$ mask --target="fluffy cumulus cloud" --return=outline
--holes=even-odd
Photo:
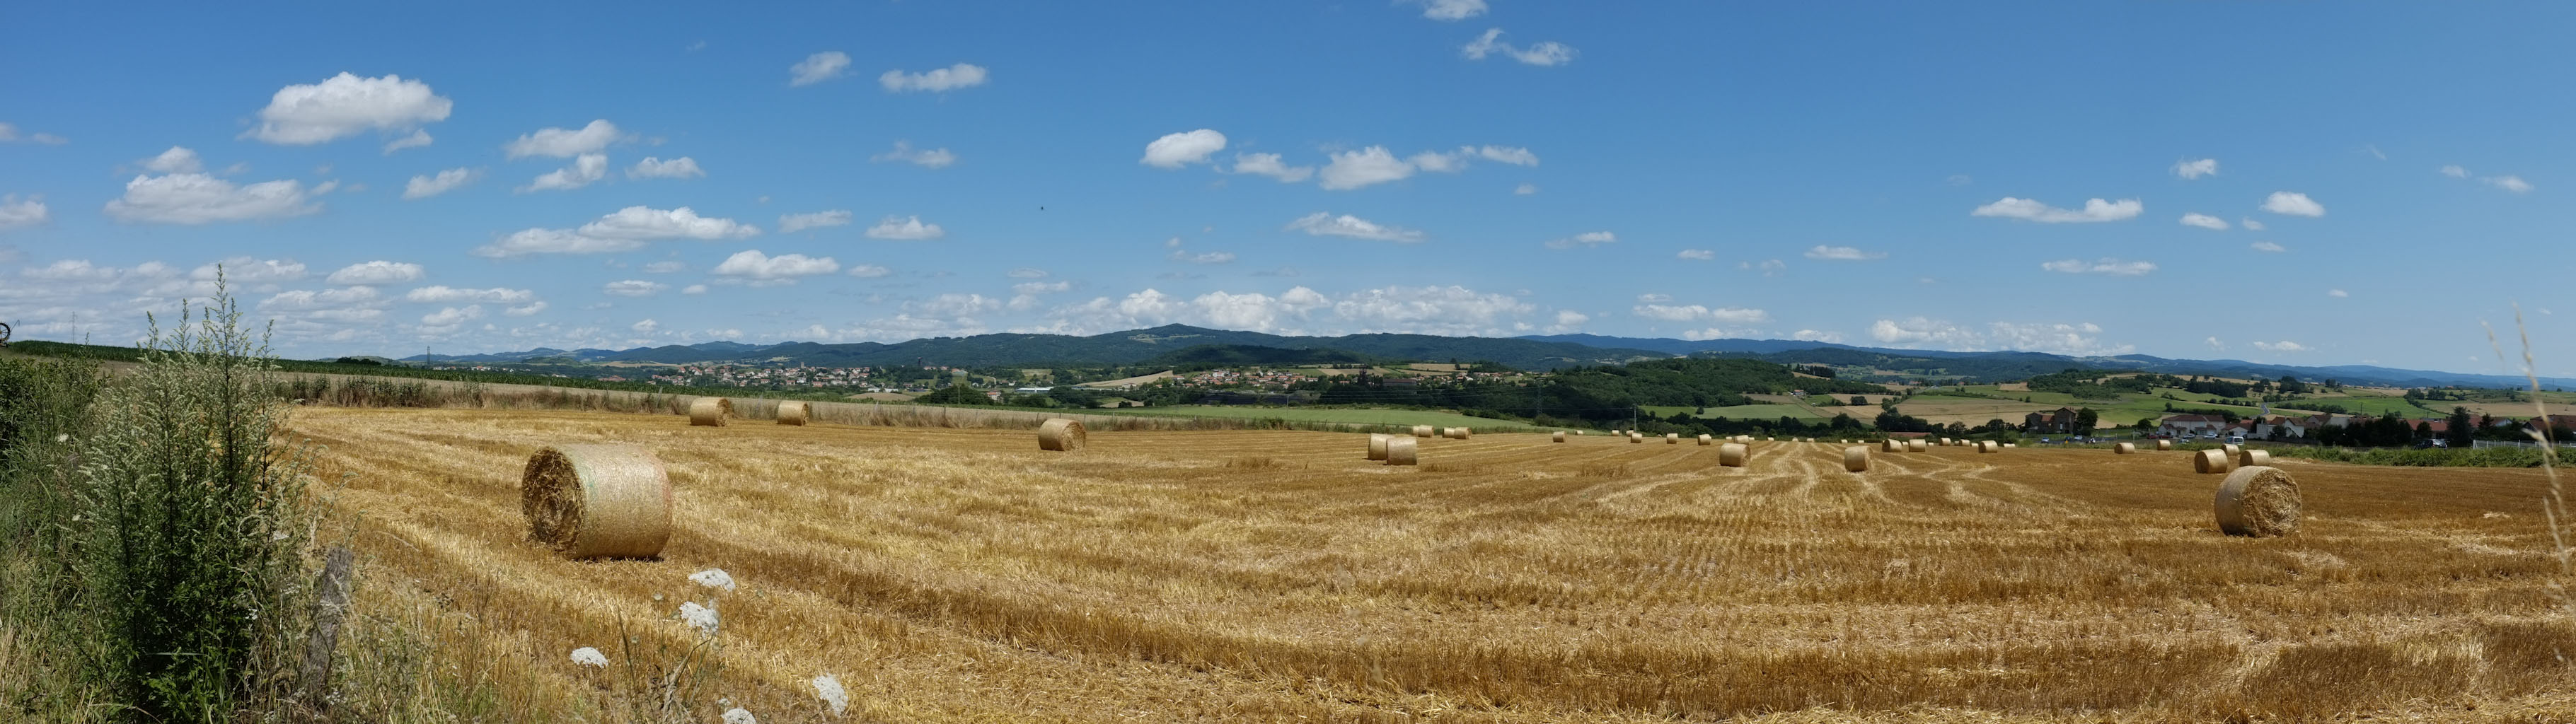
[[[1714,251],[1705,249],[1684,249],[1676,253],[1676,259],[1698,261],[1713,261],[1715,257]]]
[[[1212,129],[1198,129],[1191,131],[1167,134],[1149,143],[1138,163],[1165,169],[1178,169],[1190,164],[1208,162],[1210,156],[1226,147],[1228,141],[1225,135]]]
[[[167,174],[180,173],[198,173],[203,171],[203,164],[198,154],[192,150],[184,147],[174,146],[153,158],[142,161],[141,165],[148,171]]]
[[[1358,239],[1413,243],[1421,242],[1426,238],[1423,232],[1379,224],[1347,214],[1337,216],[1320,211],[1290,222],[1283,230],[1299,231],[1318,236],[1335,236]]]
[[[2275,342],[2258,341],[2251,343],[2258,349],[2271,352],[2300,352],[2314,349],[2293,341],[2282,340]]]
[[[1329,190],[1348,190],[1407,178],[1417,170],[1415,165],[1397,157],[1383,146],[1370,146],[1360,150],[1330,153],[1330,161],[1320,172],[1319,187]]]
[[[595,119],[579,129],[570,130],[557,127],[548,127],[520,137],[504,145],[507,158],[512,159],[533,156],[568,158],[597,153],[620,138],[620,130],[612,123],[603,119]]]
[[[686,156],[666,161],[653,157],[646,157],[627,170],[626,174],[628,178],[638,179],[657,178],[680,178],[703,177],[705,173],[692,158]]]
[[[2081,210],[2074,210],[2052,207],[2033,199],[2007,197],[1972,210],[1972,216],[2007,218],[2046,223],[2075,223],[2119,221],[2137,217],[2143,210],[2142,203],[2135,199],[2126,199],[2114,202],[2098,198],[2089,199]]]
[[[419,126],[448,118],[453,102],[434,93],[428,84],[391,75],[367,79],[344,72],[315,84],[288,85],[280,89],[259,113],[260,123],[242,136],[273,144],[304,145],[323,143],[370,130],[385,132],[418,131]]]
[[[826,51],[813,54],[790,67],[791,77],[790,86],[802,86],[822,82],[844,75],[851,62],[848,54],[838,51]]]
[[[374,285],[418,280],[425,277],[425,271],[421,264],[378,260],[353,264],[335,271],[326,277],[326,282],[335,285]]]
[[[1456,21],[1484,14],[1488,9],[1486,0],[1420,0],[1423,17],[1443,21]]]
[[[1236,154],[1234,165],[1226,172],[1266,176],[1283,183],[1295,183],[1303,181],[1313,175],[1315,168],[1308,166],[1290,166],[1284,163],[1280,154],[1272,153]]]
[[[889,152],[872,156],[870,161],[878,163],[894,161],[910,163],[927,168],[936,169],[944,168],[954,164],[957,160],[955,154],[946,148],[928,149],[916,149],[907,141],[897,140]]]
[[[583,235],[573,230],[532,228],[513,233],[471,251],[474,255],[492,258],[511,258],[535,254],[583,254],[621,252],[642,248],[645,242],[633,239],[603,238]]]
[[[750,282],[755,286],[771,284],[792,284],[802,277],[833,274],[841,270],[838,262],[830,257],[810,258],[800,254],[786,254],[770,257],[757,250],[745,250],[734,254],[711,270],[712,275]]]
[[[213,281],[220,275],[231,284],[238,286],[249,286],[255,289],[271,288],[280,283],[301,280],[308,276],[308,266],[290,259],[261,260],[248,256],[236,256],[196,267],[189,274],[190,279],[201,281]]]
[[[2464,167],[2457,165],[2446,165],[2439,168],[2437,171],[2443,175],[2455,178],[2467,178],[2470,174]]]
[[[1641,304],[1631,307],[1632,314],[1641,318],[1659,321],[1678,322],[1709,322],[1742,325],[1767,323],[1770,319],[1766,310],[1759,309],[1726,307],[1712,308],[1697,304],[1687,305]]]
[[[0,195],[0,231],[32,227],[46,223],[50,218],[49,209],[39,196],[22,199],[14,194]]]
[[[1810,329],[1801,329],[1791,335],[1792,339],[1803,341],[1812,341],[1838,344],[1843,341],[1844,337],[1840,332],[1823,331]]]
[[[1559,310],[1554,316],[1554,322],[1546,328],[1550,334],[1562,334],[1575,332],[1580,330],[1584,324],[1591,320],[1590,316],[1571,310]]]
[[[1872,340],[1892,346],[1968,351],[2015,350],[2082,356],[2120,355],[2134,352],[2133,345],[2104,343],[2100,338],[2102,328],[2092,323],[2028,323],[1994,322],[1980,328],[1914,316],[1906,320],[1879,319],[1871,326]]]
[[[2178,161],[2171,169],[2174,174],[2187,180],[2197,179],[2206,176],[2218,174],[2219,165],[2217,159],[2204,159]]]
[[[604,216],[579,228],[578,233],[586,236],[617,239],[651,239],[684,238],[710,241],[746,238],[762,233],[758,227],[729,219],[700,216],[689,207],[661,210],[643,206],[630,206]]]
[[[1546,41],[1522,48],[1501,40],[1503,30],[1494,27],[1461,48],[1462,55],[1471,60],[1481,60],[1495,54],[1501,54],[1525,64],[1540,66],[1557,66],[1569,63],[1577,56],[1577,50],[1557,41]]]
[[[1849,246],[1835,246],[1819,245],[1811,248],[1803,255],[1811,259],[1841,261],[1861,261],[1881,259],[1888,255],[1884,252],[1872,252]]]
[[[486,289],[457,288],[439,285],[413,289],[405,295],[404,300],[415,303],[458,303],[463,302],[505,304],[518,304],[536,300],[536,295],[532,290],[494,287]]]
[[[411,134],[386,142],[382,148],[382,153],[389,155],[396,151],[411,148],[427,146],[433,144],[434,138],[424,130],[414,130]]]
[[[2265,230],[2266,226],[2257,220],[2249,218],[2240,218],[2239,225],[2243,228],[2250,231],[2260,231]]]
[[[159,176],[139,175],[129,182],[122,197],[107,203],[104,210],[119,221],[176,224],[201,224],[217,222],[279,219],[312,214],[322,209],[312,197],[328,190],[327,183],[308,192],[299,180],[279,180],[240,185],[200,173],[176,173]]]
[[[2276,214],[2311,217],[2322,217],[2326,213],[2324,207],[2303,193],[2282,191],[2272,193],[2262,205],[2262,209]]]
[[[779,229],[781,233],[792,233],[808,229],[843,226],[853,223],[853,214],[846,210],[828,210],[811,213],[782,215],[779,220]]]
[[[528,186],[519,187],[518,191],[570,190],[584,187],[605,177],[607,168],[607,160],[605,154],[591,153],[576,157],[573,164],[534,178]]]
[[[1511,316],[1528,314],[1534,310],[1533,305],[1506,294],[1480,292],[1456,286],[1401,287],[1397,286],[1351,293],[1333,303],[1333,311],[1342,320],[1360,325],[1361,332],[1409,332],[1457,336],[1497,333]]]
[[[2253,250],[2265,252],[2276,253],[2286,252],[2288,250],[2284,246],[2270,241],[2258,241],[2252,243],[2250,246]]]
[[[643,280],[620,280],[605,284],[602,288],[603,293],[611,295],[629,297],[646,297],[658,294],[669,288],[667,284]]]
[[[2179,224],[2213,230],[2225,230],[2231,227],[2229,223],[2222,219],[2198,213],[2186,213],[2180,219]]]
[[[457,168],[440,171],[432,175],[415,175],[406,183],[402,198],[408,200],[432,197],[451,191],[475,180],[481,174],[477,170],[465,168]]]
[[[1545,245],[1552,249],[1591,248],[1617,242],[1615,234],[1609,231],[1593,231],[1547,241]]]
[[[944,230],[940,225],[922,222],[918,216],[909,216],[901,218],[886,216],[877,224],[866,230],[866,235],[872,238],[892,240],[930,240],[944,237]]]
[[[2104,258],[2088,263],[2078,259],[2069,259],[2045,262],[2040,266],[2049,271],[2071,274],[2094,274],[2116,276],[2143,276],[2156,270],[2158,265],[2143,261],[2126,261],[2115,258]]]
[[[2534,187],[2517,175],[2504,175],[2481,178],[2481,182],[2499,189],[2518,194],[2530,192]]]
[[[988,75],[987,69],[971,64],[959,63],[949,67],[916,73],[908,73],[901,70],[889,70],[880,76],[880,83],[887,92],[901,92],[918,91],[941,92],[980,85],[986,82]]]
[[[1053,309],[1046,324],[1020,328],[1012,331],[1088,334],[1173,323],[1183,323],[1284,334],[1321,333],[1317,325],[1350,332],[1395,332],[1457,335],[1506,334],[1534,328],[1519,318],[1535,313],[1535,307],[1510,295],[1481,292],[1460,287],[1386,287],[1330,296],[1300,285],[1276,296],[1260,293],[1212,292],[1188,299],[1149,289],[1120,298],[1102,297]],[[1587,318],[1577,313],[1556,315],[1560,325],[1578,325]]]

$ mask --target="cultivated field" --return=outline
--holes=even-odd
[[[1076,453],[1041,453],[1028,430],[768,425],[691,428],[677,415],[464,410],[303,409],[292,429],[327,447],[321,487],[347,515],[322,536],[353,540],[367,565],[350,644],[358,671],[419,670],[510,720],[627,721],[668,688],[709,722],[721,696],[771,722],[823,720],[808,680],[828,672],[850,691],[850,721],[1420,721],[1507,722],[1711,720],[2208,721],[2245,713],[2316,719],[2366,712],[2473,721],[2561,721],[2576,708],[2576,626],[2548,592],[2559,576],[2538,504],[2546,482],[2532,470],[2376,468],[2283,461],[2305,489],[2309,519],[2294,537],[2254,540],[2219,535],[2209,506],[2218,477],[2191,475],[2184,454],[2025,449],[1982,455],[1960,448],[1878,456],[1868,474],[1843,473],[1837,444],[1756,443],[1749,468],[1717,468],[1717,448],[1519,434],[1424,440],[1420,468],[1364,462],[1364,435],[1297,431],[1103,432]],[[519,469],[541,444],[622,441],[656,449],[676,483],[677,529],[660,561],[568,562],[524,541]],[[681,602],[710,596],[685,576],[719,566],[742,584],[717,602],[722,634],[667,688],[660,676],[698,637],[672,616]],[[378,622],[425,622],[433,640],[387,641]],[[576,667],[566,653],[586,645],[607,653],[607,669]]]

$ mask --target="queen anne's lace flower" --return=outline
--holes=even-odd
[[[845,690],[835,677],[825,673],[813,679],[812,684],[818,696],[827,706],[832,714],[836,716],[842,714],[848,704]]]
[[[730,592],[736,589],[735,581],[727,572],[719,568],[712,568],[689,575],[689,580],[706,587],[719,589]]]
[[[578,665],[600,668],[604,668],[608,662],[602,653],[594,647],[581,647],[572,651],[570,655],[571,661]]]
[[[684,602],[677,613],[685,623],[700,630],[705,635],[715,635],[719,627],[719,619],[716,611],[693,602]]]
[[[737,707],[723,713],[722,719],[725,724],[757,724],[757,719],[747,710]]]

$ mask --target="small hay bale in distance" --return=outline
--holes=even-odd
[[[1882,452],[1895,453],[1905,451],[1905,446],[1893,438],[1882,440],[1880,447]]]
[[[2000,445],[2004,448],[2017,448],[2017,443],[2006,442]]]
[[[1371,434],[1367,445],[1366,459],[1373,461],[1382,461],[1387,459],[1389,443],[1393,436],[1385,434]]]
[[[522,476],[522,503],[531,538],[571,559],[658,557],[672,531],[672,492],[666,467],[650,450],[639,446],[614,444],[568,444],[545,447],[530,457]]]
[[[2267,450],[2247,449],[2237,454],[2236,461],[2239,468],[2262,466],[2270,466],[2273,458]]]
[[[1714,444],[1714,437],[1709,434],[1700,434],[1696,436],[1697,444],[1701,446],[1708,446]]]
[[[1416,438],[1395,437],[1388,441],[1385,464],[1392,466],[1414,466],[1418,464],[1418,453],[1419,445]]]
[[[810,403],[802,401],[787,401],[779,403],[776,419],[776,424],[782,425],[803,426],[808,423],[810,416]]]
[[[1630,432],[1628,436],[1631,444],[1642,444],[1644,439],[1642,433]]]
[[[1038,430],[1038,438],[1041,449],[1049,451],[1075,451],[1087,444],[1087,430],[1078,422],[1070,419],[1056,418],[1045,421]]]
[[[1552,442],[1557,443],[1565,443],[1568,439],[1568,433],[1565,431],[1555,431],[1552,436]]]
[[[1678,444],[1679,440],[1679,437],[1678,433],[1667,433],[1663,436],[1665,442],[1668,444]]]
[[[2171,439],[2159,439],[2155,441],[2155,450],[2162,451],[2168,451],[2172,450],[2173,442]]]
[[[1744,467],[1749,457],[1749,445],[1742,443],[1729,443],[1719,447],[1719,462],[1722,467]]]
[[[1948,437],[1940,437],[1938,444],[1944,447],[1953,446],[1953,439]]]
[[[2136,444],[2129,442],[2121,442],[2115,444],[2113,450],[2115,454],[2122,455],[2133,454],[2136,450]]]
[[[1916,439],[1905,442],[1909,452],[1926,452],[1929,448],[1929,441],[1921,439]]]
[[[1429,438],[1434,436],[1434,426],[1426,425],[1415,425],[1412,430],[1413,436],[1417,438]]]
[[[2232,460],[2223,450],[2213,449],[2206,449],[2196,452],[2193,458],[2193,466],[2196,473],[2203,474],[2226,474],[2233,468]]]
[[[2235,470],[2219,485],[2214,502],[2214,511],[2221,530],[2229,535],[2264,537],[2287,535],[2296,531],[2301,515],[2302,500],[2297,484],[2289,474],[2277,468],[2265,466],[2251,466]]]
[[[715,397],[700,397],[691,402],[689,409],[689,417],[691,426],[726,426],[732,414],[732,404],[729,398]]]
[[[1848,472],[1864,472],[1868,469],[1869,459],[1869,451],[1867,446],[1847,446],[1843,453],[1844,464]]]
[[[2233,444],[2225,444],[2222,448],[2227,456],[2233,458],[2239,455],[2242,451],[2241,445]]]

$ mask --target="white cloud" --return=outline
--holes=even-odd
[[[498,287],[485,289],[453,288],[441,285],[413,289],[405,295],[406,301],[417,303],[452,303],[467,302],[505,304],[517,304],[532,301],[537,297],[532,290],[503,288]]]
[[[1384,226],[1350,215],[1335,216],[1327,212],[1319,211],[1291,222],[1282,230],[1303,231],[1310,235],[1326,235],[1360,239],[1390,241],[1401,243],[1418,243],[1426,238],[1423,232],[1389,226]]]
[[[2470,174],[2464,167],[2457,165],[2446,165],[2438,169],[2439,173],[2454,178],[2467,178]]]
[[[106,212],[121,221],[183,224],[276,219],[312,214],[321,210],[321,205],[312,201],[299,180],[277,180],[241,186],[203,174],[182,173],[159,176],[137,176],[127,184],[124,196],[105,205]]]
[[[420,321],[424,326],[443,327],[456,325],[469,320],[482,318],[484,310],[478,305],[470,305],[462,308],[450,307],[422,316]]]
[[[1538,188],[1534,184],[1526,183],[1521,183],[1514,190],[1514,195],[1531,195],[1538,192]]]
[[[2345,298],[2349,297],[2349,293],[2342,289],[2329,289],[2328,296],[2336,298]]]
[[[1314,167],[1304,166],[1291,167],[1283,164],[1281,154],[1269,153],[1236,154],[1234,166],[1227,173],[1260,175],[1270,177],[1282,183],[1297,183],[1309,178],[1315,171]]]
[[[880,84],[889,92],[924,91],[939,92],[980,85],[987,81],[988,73],[985,68],[971,64],[959,63],[946,68],[936,69],[920,73],[906,73],[900,70],[890,70],[880,76]]]
[[[382,154],[389,155],[394,152],[405,149],[432,145],[434,138],[424,130],[414,130],[411,134],[388,142],[382,147]]]
[[[2326,214],[2323,206],[2302,193],[2282,191],[2272,193],[2261,207],[2263,210],[2278,214],[2311,217],[2320,217]]]
[[[1346,190],[1407,178],[1415,172],[1415,166],[1396,157],[1383,146],[1370,146],[1358,151],[1338,152],[1330,154],[1330,161],[1320,172],[1319,187],[1329,190]]]
[[[627,178],[637,179],[652,178],[679,178],[702,177],[706,175],[691,157],[682,157],[668,161],[648,156],[626,171]]]
[[[2218,161],[2214,159],[2199,159],[2178,162],[2171,170],[2175,175],[2188,180],[2217,174],[2219,169]]]
[[[1236,254],[1221,251],[1196,254],[1192,254],[1184,250],[1176,249],[1169,254],[1171,260],[1199,264],[1224,264],[1233,262],[1236,258]]]
[[[1336,300],[1301,285],[1275,297],[1258,293],[1213,292],[1188,300],[1149,289],[1118,299],[1105,296],[1055,309],[1048,324],[1017,329],[1012,331],[1087,334],[1177,322],[1274,333],[1303,334],[1308,324],[1328,319],[1358,326],[1354,331],[1460,335],[1469,334],[1505,334],[1533,328],[1514,318],[1535,312],[1532,306],[1509,295],[1484,293],[1459,287],[1390,287],[1345,294]]]
[[[1547,328],[1547,332],[1554,334],[1563,334],[1577,331],[1590,320],[1590,316],[1571,310],[1560,310],[1555,315],[1555,322]]]
[[[936,224],[926,224],[916,216],[910,216],[899,219],[893,216],[888,216],[881,219],[880,223],[868,229],[865,234],[872,238],[895,240],[925,240],[942,238],[945,230]]]
[[[1045,270],[1031,267],[1018,267],[1007,273],[1007,277],[1029,279],[1049,277],[1050,273]]]
[[[901,161],[932,169],[940,169],[954,164],[956,160],[955,154],[945,148],[925,150],[916,150],[907,141],[897,140],[889,152],[871,157],[871,162]]]
[[[1569,249],[1579,246],[1587,248],[1591,248],[1616,242],[1615,233],[1608,231],[1594,231],[1548,241],[1545,245],[1552,249]]]
[[[2293,341],[2284,340],[2277,342],[2265,342],[2259,341],[2251,343],[2257,348],[2265,351],[2278,352],[2294,352],[2309,351],[2313,349]]]
[[[643,280],[622,280],[603,284],[602,291],[606,294],[629,297],[645,297],[655,295],[669,288],[667,284]]]
[[[1352,293],[1333,303],[1332,310],[1341,319],[1360,324],[1364,332],[1409,332],[1431,334],[1465,335],[1491,332],[1498,329],[1503,318],[1533,311],[1533,306],[1507,295],[1479,292],[1456,286],[1401,287],[1397,286]]]
[[[2073,223],[2118,221],[2135,217],[2143,211],[2142,203],[2134,198],[2113,202],[2098,198],[2089,199],[2082,210],[2073,210],[2051,207],[2032,199],[2006,197],[1998,201],[1972,210],[1972,216],[2011,218],[2044,223]]]
[[[651,334],[659,328],[659,324],[657,320],[647,318],[632,324],[629,327],[633,332]]]
[[[708,286],[704,284],[692,284],[682,288],[680,292],[685,295],[704,295],[708,290]]]
[[[1422,17],[1445,21],[1455,21],[1483,14],[1488,10],[1486,0],[1419,0],[1423,8]]]
[[[579,228],[577,233],[584,236],[607,239],[643,239],[688,238],[708,241],[745,238],[758,235],[761,231],[757,227],[722,218],[701,217],[688,207],[660,210],[642,206],[630,206],[604,216]]]
[[[834,274],[840,270],[838,262],[830,257],[810,258],[800,254],[785,254],[774,257],[767,256],[758,250],[745,250],[734,254],[709,272],[715,276],[731,277],[761,283],[793,284],[800,277]]]
[[[1526,148],[1485,145],[1472,148],[1474,154],[1484,159],[1512,165],[1536,166],[1540,163],[1538,157]],[[1461,148],[1462,153],[1471,150],[1467,148]]]
[[[1848,246],[1834,246],[1818,245],[1805,252],[1804,256],[1811,259],[1826,260],[1857,261],[1881,259],[1888,255],[1884,252],[1871,252]],[[1772,267],[1766,266],[1767,271]]]
[[[336,285],[370,285],[419,280],[425,276],[425,269],[419,264],[378,260],[354,264],[340,269],[328,275],[325,282]]]
[[[1782,260],[1776,259],[1762,261],[1757,265],[1750,262],[1739,262],[1739,269],[1757,269],[1766,277],[1774,277],[1784,272],[1787,265]]]
[[[2534,187],[2516,175],[2506,175],[2504,176],[2486,177],[2480,178],[2482,182],[2500,189],[2519,194],[2531,191]]]
[[[1167,134],[1149,143],[1138,163],[1166,169],[1179,169],[1188,164],[1208,162],[1209,156],[1226,147],[1228,139],[1221,133],[1211,129],[1198,129],[1185,132]]]
[[[46,223],[50,219],[49,209],[40,197],[32,197],[22,200],[15,194],[0,195],[0,231],[30,227]]]
[[[1668,302],[1674,299],[1671,295],[1660,293],[1647,293],[1638,295],[1636,299],[1642,303],[1653,303]]]
[[[535,315],[543,311],[548,307],[548,303],[540,300],[526,305],[508,307],[504,309],[504,315],[514,317],[522,317]]]
[[[471,254],[493,258],[509,258],[533,254],[579,254],[621,252],[642,248],[644,242],[633,239],[592,237],[572,230],[532,228],[514,233],[495,242],[472,250]]]
[[[2022,350],[2081,356],[2119,355],[2134,352],[2134,346],[2104,344],[2097,336],[2104,330],[2091,323],[1990,323],[1982,330],[1945,321],[1915,317],[1904,320],[1879,319],[1872,326],[1870,336],[1879,343],[1958,351]]]
[[[1405,162],[1419,170],[1442,173],[1456,173],[1464,170],[1468,153],[1464,152],[1447,153],[1424,151],[1407,158]]]
[[[1791,335],[1791,339],[1803,341],[1813,341],[1837,344],[1842,343],[1844,337],[1841,333],[1808,329],[1801,329]]]
[[[2186,213],[2181,218],[2179,224],[2214,230],[2225,230],[2230,228],[2229,223],[2222,219],[2197,213]]]
[[[2214,351],[2224,351],[2228,348],[2225,343],[2215,336],[2209,336],[2204,341],[2205,345]]]
[[[263,312],[305,312],[331,310],[348,310],[381,307],[388,301],[375,288],[367,286],[351,286],[336,289],[322,290],[294,290],[278,293],[259,302],[256,307]]]
[[[907,313],[939,317],[959,317],[996,311],[1003,307],[1003,301],[978,294],[958,293],[943,293],[926,300],[907,302],[902,306]]]
[[[2251,243],[2250,248],[2257,251],[2277,253],[2286,252],[2286,248],[2279,244],[2268,241],[2259,241]]]
[[[812,54],[805,59],[791,66],[791,87],[808,85],[843,76],[852,61],[847,54],[839,51],[825,51]]]
[[[190,272],[189,278],[202,281],[214,281],[219,271],[232,285],[273,285],[280,282],[301,280],[307,276],[307,266],[291,259],[273,260],[260,260],[247,256],[235,256],[197,267]]]
[[[853,223],[853,214],[846,210],[828,210],[814,213],[782,215],[779,220],[779,232],[784,233],[792,233],[806,229],[845,226]]]
[[[1065,292],[1069,290],[1071,286],[1070,282],[1062,281],[1054,282],[1026,282],[1013,285],[1012,288],[1015,294],[1024,295],[1034,295]]]
[[[2141,276],[2155,271],[2158,267],[2151,262],[2137,261],[2124,261],[2114,258],[2104,258],[2090,263],[2075,259],[2046,262],[2041,265],[2044,269],[2055,272],[2074,274],[2098,274],[2116,276]]]
[[[467,168],[457,168],[440,171],[433,175],[414,175],[406,184],[402,198],[408,200],[431,197],[441,194],[469,183],[479,177],[481,171]]]
[[[1662,321],[1683,322],[1714,322],[1726,324],[1759,324],[1771,320],[1766,310],[1745,308],[1711,308],[1701,305],[1640,304],[1632,307],[1632,314],[1638,317]]]
[[[1461,48],[1462,56],[1472,60],[1481,60],[1497,51],[1525,64],[1544,66],[1555,66],[1570,63],[1578,54],[1574,48],[1555,41],[1546,41],[1522,49],[1499,39],[1503,32],[1499,27],[1489,30]]]
[[[581,188],[606,177],[607,161],[605,155],[593,153],[578,156],[572,165],[537,177],[527,186],[521,187],[518,191],[567,190]]]
[[[61,145],[69,141],[65,138],[55,134],[39,132],[21,136],[17,127],[9,123],[0,123],[0,143],[27,141],[48,145]]]
[[[549,127],[522,136],[504,146],[507,158],[514,159],[530,156],[542,156],[568,158],[598,153],[620,138],[620,131],[614,124],[602,119],[596,119],[577,130]]]
[[[142,162],[143,167],[149,171],[166,174],[179,173],[199,173],[204,170],[199,154],[185,147],[174,146],[155,157]]]
[[[1676,253],[1676,259],[1702,261],[1714,261],[1714,251],[1705,249],[1684,249]]]
[[[848,268],[848,276],[863,278],[879,278],[888,276],[894,273],[888,268],[883,266],[868,264],[855,264]]]
[[[303,145],[323,143],[372,129],[384,132],[415,130],[421,125],[446,120],[453,106],[449,99],[436,95],[427,84],[393,75],[365,79],[345,72],[314,85],[287,85],[273,94],[271,102],[259,112],[261,124],[242,135],[272,144]]]

